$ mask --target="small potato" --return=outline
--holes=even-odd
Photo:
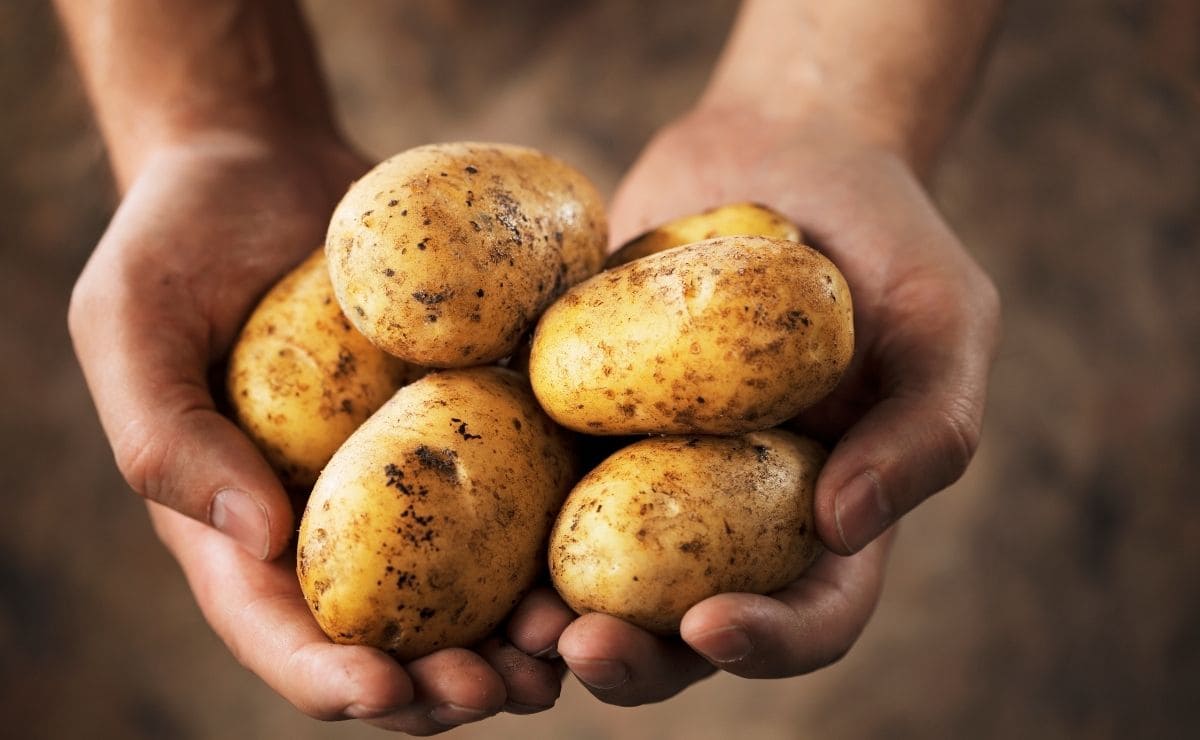
[[[822,550],[814,529],[813,492],[826,453],[817,443],[781,430],[771,430],[734,437],[672,437],[644,439],[617,452],[584,477],[570,494],[552,530],[549,553],[552,581],[565,602],[578,613],[605,612],[662,635],[677,632],[684,612],[703,599],[724,592],[771,593],[798,578]]]
[[[508,355],[546,307],[568,287],[597,272],[603,263],[608,234],[602,199],[584,176],[564,163],[532,149],[499,144],[459,143],[422,146],[402,153],[378,165],[352,186],[333,214],[326,243],[337,298],[355,326],[376,345],[405,360],[427,367],[462,367],[489,363]]]
[[[289,489],[305,493],[313,486],[322,467],[351,433],[402,386],[425,372],[375,348],[346,319],[334,298],[323,250],[318,249],[267,293],[245,324],[232,352],[227,371],[227,390],[237,421],[258,446]]]
[[[471,645],[491,633],[525,593],[544,566],[545,542],[554,517],[575,479],[575,464],[567,433],[557,427],[539,410],[522,376],[500,367],[486,367],[434,373],[402,389],[339,448],[315,485],[299,530],[297,568],[302,590],[319,625],[334,642],[375,646],[406,662],[444,647]]]
[[[530,379],[541,406],[559,423],[577,431],[601,435],[655,433],[680,434],[733,434],[776,426],[830,393],[851,361],[854,339],[851,297],[843,276],[829,260],[810,247],[791,242],[748,236],[717,238],[666,251],[608,270],[571,289],[544,314],[535,331],[529,364]]]
[[[668,222],[635,238],[610,255],[605,265],[607,269],[669,249],[721,236],[762,236],[796,242],[803,241],[798,227],[782,214],[764,205],[750,202],[743,202],[713,208]]]

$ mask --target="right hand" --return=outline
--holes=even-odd
[[[429,734],[500,711],[532,711],[553,705],[560,689],[560,667],[493,640],[477,651],[446,649],[403,667],[382,652],[366,647],[334,645],[323,635],[305,605],[290,557],[282,558],[295,528],[295,514],[280,482],[249,439],[217,410],[207,379],[227,354],[243,321],[263,293],[322,242],[330,211],[349,183],[367,164],[339,142],[307,137],[221,132],[194,136],[155,150],[144,158],[121,205],[77,283],[69,309],[69,331],[120,470],[133,489],[148,499],[158,535],[179,561],[208,621],[242,663],[304,712],[323,719],[358,717],[415,734]],[[525,606],[537,630],[557,636],[562,616],[556,611],[537,608]]]

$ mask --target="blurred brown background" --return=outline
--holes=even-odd
[[[1014,0],[973,109],[947,152],[935,192],[952,224],[998,282],[1005,298],[1007,333],[996,371],[984,446],[967,477],[905,522],[878,615],[848,659],[817,675],[774,683],[712,678],[664,705],[628,710],[601,705],[570,681],[556,709],[533,718],[503,717],[455,733],[456,737],[685,738],[1181,737],[1200,726],[1200,293],[1200,8],[1193,0]],[[0,735],[27,738],[349,738],[381,735],[365,725],[317,723],[300,715],[238,666],[204,624],[175,566],[154,539],[137,500],[119,481],[68,344],[64,315],[70,287],[115,203],[104,155],[47,4],[39,0],[0,3],[0,324],[2,416],[0,444]],[[735,10],[734,0],[676,3],[526,0],[506,3],[324,2],[307,3],[345,122],[354,139],[377,157],[425,141],[467,137],[533,143],[570,158],[609,191],[653,129],[687,106],[702,84]]]

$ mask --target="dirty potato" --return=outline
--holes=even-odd
[[[768,237],[796,242],[803,241],[798,227],[782,214],[767,206],[750,202],[742,202],[713,208],[665,223],[633,239],[609,256],[605,266],[610,268],[672,248],[717,237],[746,235]]]
[[[843,276],[829,260],[810,247],[782,240],[745,236],[716,238],[652,255],[604,272],[571,289],[546,311],[536,328],[529,363],[530,379],[541,406],[560,424],[589,434],[733,434],[775,426],[831,392],[851,360],[854,342],[851,296]]]
[[[550,540],[550,568],[554,585],[567,604],[578,613],[603,612],[661,634],[677,632],[684,613],[699,601],[722,592],[770,593],[797,579],[822,550],[814,531],[813,492],[825,452],[818,443],[778,429],[731,437],[667,437],[646,439],[618,451],[583,478],[571,493],[557,519]]]
[[[424,372],[375,348],[348,322],[335,301],[323,250],[318,249],[267,293],[245,324],[232,352],[227,371],[227,390],[237,421],[258,446],[289,489],[306,493],[316,480],[321,469],[345,439],[401,386]]]
[[[328,464],[314,488],[299,530],[297,570],[303,593],[319,625],[334,642],[375,646],[406,662],[444,647],[471,645],[491,633],[531,585],[544,563],[546,537],[555,515],[574,480],[575,466],[567,435],[541,412],[521,375],[499,367],[486,367],[434,373],[400,390],[345,443]]]
[[[356,327],[376,345],[414,364],[431,367],[462,367],[488,363],[508,355],[544,309],[567,288],[600,270],[607,242],[607,227],[601,198],[584,176],[559,160],[528,148],[502,144],[455,143],[423,146],[402,153],[378,165],[352,186],[333,214],[326,241],[332,277],[339,302]]]

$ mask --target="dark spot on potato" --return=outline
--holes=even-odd
[[[392,199],[388,201],[388,206],[390,207],[394,207],[398,205],[399,201],[395,199]]]
[[[350,399],[342,399],[342,400],[339,406],[339,410],[344,413],[349,414],[353,414],[353,407],[352,403]]]
[[[694,539],[692,540],[681,544],[677,547],[680,551],[691,555],[699,555],[705,548],[704,543],[698,539]]]
[[[426,237],[417,243],[417,248],[423,251],[426,249],[429,238],[430,237]]]
[[[518,430],[518,431],[522,429],[522,422],[516,417],[512,418],[512,422],[514,429]]]
[[[456,433],[460,435],[463,439],[468,441],[474,439],[482,439],[482,435],[474,434],[469,433],[467,423],[459,419],[450,419],[454,423],[458,423],[459,425],[456,430]]]
[[[408,211],[407,209],[403,209],[400,215],[403,216],[407,216]]]
[[[477,168],[471,165],[467,165],[463,170],[469,174],[475,174],[479,171]]]
[[[382,640],[389,642],[393,641],[400,632],[400,627],[396,622],[389,620],[385,624],[381,632],[381,636]]]
[[[390,268],[386,268],[383,270],[383,274],[388,277],[394,277],[395,273],[394,269]]]
[[[767,447],[762,445],[754,445],[753,447],[758,462],[765,462],[769,456],[769,451]]]
[[[457,480],[457,453],[450,449],[437,450],[425,445],[419,445],[413,453],[421,466],[446,477]]]
[[[484,297],[485,293],[484,289],[480,288],[475,292],[476,297],[480,298]]]
[[[339,351],[333,378],[342,378],[354,373],[356,368],[355,356],[350,352],[344,349]]]
[[[384,469],[386,478],[385,485],[396,489],[406,496],[412,495],[413,492],[410,486],[404,482],[405,474],[404,470],[393,463],[388,463]]]
[[[443,302],[450,297],[450,291],[433,292],[425,291],[416,291],[411,294],[412,298],[425,305],[429,306],[433,306]]]
[[[354,308],[355,312],[361,317],[365,318],[366,315],[364,310],[359,306],[355,305]]]

